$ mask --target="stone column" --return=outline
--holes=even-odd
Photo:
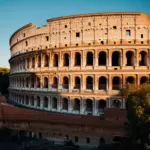
[[[112,78],[110,74],[109,74],[107,79],[107,83],[108,87],[107,85],[108,89],[107,87],[108,92],[111,92],[112,90]]]
[[[40,108],[43,109],[44,107],[44,103],[43,96],[40,96],[40,99],[41,103]]]
[[[147,64],[148,68],[150,69],[150,49],[148,49],[148,53]]]
[[[37,68],[38,60],[37,58],[39,57],[35,54],[34,58],[35,56],[35,68]]]
[[[72,90],[72,75],[69,75],[69,92],[73,91]]]
[[[37,99],[38,98],[34,97],[34,105],[36,109],[37,107]]]
[[[41,69],[43,66],[43,53],[41,53]]]
[[[94,83],[95,87],[94,85],[94,91],[97,91],[98,89],[98,85],[99,81],[98,80],[98,76],[96,75],[94,75],[94,81],[95,85]]]
[[[70,51],[69,64],[69,68],[72,68],[74,65],[74,56],[72,51]]]
[[[95,56],[94,54],[95,60],[94,65],[95,67],[98,66],[98,54],[97,50],[98,49],[94,50],[94,52]]]
[[[81,98],[81,101],[80,106],[81,104],[80,109],[80,114],[85,114],[85,102],[84,98]]]
[[[57,97],[57,106],[58,108],[57,107],[58,112],[60,112],[61,106],[61,97],[59,97],[61,96]]]
[[[51,110],[51,96],[48,96],[48,110]]]
[[[112,58],[111,55],[112,57],[111,52],[111,50],[109,49],[107,49],[108,55],[108,66],[112,66],[112,60],[111,62]]]
[[[85,77],[82,73],[81,78],[81,92],[84,92],[86,83]]]
[[[85,67],[86,65],[86,55],[84,49],[82,49],[82,67]]]
[[[140,78],[138,74],[136,74],[136,86],[137,88],[140,84]]]
[[[73,100],[70,96],[68,99],[69,99],[69,108],[68,109],[69,113],[72,113],[72,106]]]
[[[59,54],[59,58],[58,67],[62,67],[62,52],[60,50]]]
[[[95,115],[96,117],[97,113],[97,100],[95,98],[93,101],[93,115]]]

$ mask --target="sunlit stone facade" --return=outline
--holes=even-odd
[[[150,21],[148,15],[143,13],[97,13],[95,14],[90,14],[78,15],[56,18],[47,20],[47,25],[40,27],[38,27],[33,24],[26,25],[15,32],[10,39],[10,43],[11,57],[9,61],[11,70],[10,77],[10,85],[9,89],[10,95],[10,99],[15,102],[28,107],[57,112],[63,112],[75,114],[89,114],[97,116],[103,114],[103,109],[106,107],[111,108],[126,109],[126,101],[122,97],[118,95],[119,89],[128,83],[133,83],[137,86],[144,83],[149,83],[150,77]]]

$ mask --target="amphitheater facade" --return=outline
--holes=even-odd
[[[126,109],[126,101],[119,93],[120,88],[121,88],[128,83],[133,83],[137,86],[144,83],[149,83],[150,77],[150,20],[147,14],[135,12],[137,13],[101,13],[77,15],[48,19],[47,24],[41,27],[38,27],[33,24],[28,24],[17,30],[10,38],[10,45],[11,57],[9,61],[11,70],[9,78],[10,80],[9,92],[10,92],[9,99],[21,105],[33,108],[57,112],[62,112],[74,114],[88,114],[98,116],[103,114],[104,107],[122,109]]]

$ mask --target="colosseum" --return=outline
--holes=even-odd
[[[9,61],[11,70],[10,74],[9,99],[18,104],[23,106],[54,112],[99,116],[104,116],[104,108],[126,109],[126,101],[119,93],[120,88],[121,88],[128,83],[132,83],[137,86],[144,83],[149,83],[150,77],[150,21],[147,14],[135,12],[128,13],[122,12],[124,13],[101,13],[76,15],[54,18],[47,20],[47,25],[40,27],[30,23],[17,30],[10,38],[10,45],[11,57]]]

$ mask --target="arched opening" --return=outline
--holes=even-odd
[[[26,105],[30,104],[29,103],[29,98],[30,97],[26,96]]]
[[[121,106],[121,102],[118,100],[113,100],[112,106],[115,108],[120,108]]]
[[[74,110],[80,111],[80,99],[76,98],[74,100]]]
[[[143,76],[142,78],[141,76],[140,83],[141,84],[148,84],[149,83],[148,78],[148,77]]]
[[[58,88],[58,81],[57,77],[54,77],[53,80],[52,88]]]
[[[62,106],[63,104],[62,109],[67,110],[68,110],[68,103],[69,103],[67,98],[63,98],[62,101],[63,101]]]
[[[65,66],[69,66],[69,54],[65,53],[64,55],[63,64]]]
[[[93,89],[93,78],[91,77],[87,77],[86,80],[86,89],[94,90]]]
[[[27,68],[29,68],[30,62],[29,58],[27,58]]]
[[[98,101],[98,111],[100,112],[104,112],[104,108],[106,107],[106,101],[102,99]]]
[[[100,77],[99,80],[99,90],[106,90],[107,88],[107,81],[106,77]]]
[[[105,139],[104,138],[100,138],[100,144],[105,144]]]
[[[31,81],[31,88],[34,88],[34,78],[32,76]]]
[[[64,77],[63,80],[63,87],[64,89],[68,89],[69,87],[69,81],[68,77]]]
[[[32,57],[32,68],[35,68],[35,59],[36,58]]]
[[[49,56],[45,54],[44,59],[44,67],[48,67],[49,65]]]
[[[54,67],[58,67],[58,54],[54,54],[53,65]]]
[[[98,56],[98,62],[99,66],[105,66],[106,64],[106,52],[100,52]]]
[[[53,109],[57,109],[57,98],[54,97],[52,100],[52,107]]]
[[[37,96],[37,107],[40,107],[40,98],[41,97]]]
[[[76,52],[75,55],[75,66],[81,66],[81,54],[78,52]]]
[[[142,66],[146,66],[147,64],[147,53],[145,51],[141,51],[139,55],[139,65]]]
[[[41,67],[41,56],[39,54],[38,58],[38,62],[37,60],[38,66],[39,67]]]
[[[87,99],[86,102],[86,111],[92,112],[93,110],[93,103],[91,99]]]
[[[46,97],[44,97],[44,108],[48,108],[48,98]]]
[[[37,77],[37,86],[35,87],[40,88],[41,84],[40,79],[41,78]]]
[[[48,78],[46,77],[44,77],[44,88],[48,88]]]
[[[74,89],[80,89],[80,78],[79,77],[75,77],[75,84]]]
[[[26,87],[29,87],[29,80],[27,76],[26,81]]]
[[[34,98],[35,97],[31,96],[31,105],[34,106]]]
[[[113,77],[113,82],[112,89],[115,90],[119,90],[120,88],[120,78],[118,77]]]
[[[120,66],[120,53],[117,51],[116,51],[112,53],[112,66]]]
[[[93,66],[93,53],[92,52],[88,52],[86,58],[86,65],[89,66]]]
[[[128,78],[127,76],[126,82],[132,84],[136,83],[135,82],[135,81],[134,77],[130,76]]]
[[[133,66],[134,64],[134,53],[132,51],[128,51],[127,53],[126,51],[126,58],[127,60],[126,65],[129,66]]]

